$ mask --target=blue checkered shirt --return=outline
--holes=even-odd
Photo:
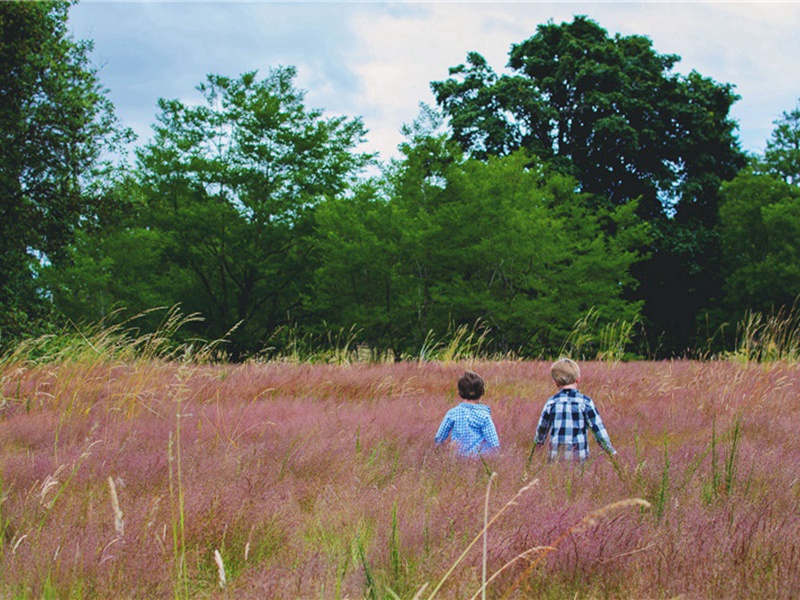
[[[499,447],[500,443],[495,426],[492,420],[490,408],[486,405],[463,402],[447,412],[435,436],[436,445],[442,444],[450,435],[457,448],[457,452],[462,455],[468,456],[488,453]]]
[[[587,426],[591,428],[598,443],[607,451],[612,454],[616,453],[601,419],[592,400],[574,389],[562,389],[546,401],[539,421],[535,441],[537,445],[543,444],[549,433],[550,437],[550,460],[556,459],[562,451],[568,459],[577,458],[582,461],[587,459],[589,455],[587,440]]]

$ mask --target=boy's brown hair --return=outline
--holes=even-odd
[[[483,378],[473,371],[466,371],[458,381],[458,390],[460,397],[466,400],[476,400],[482,397],[485,390],[485,384]]]
[[[551,375],[554,381],[560,386],[566,386],[574,383],[580,378],[580,368],[576,362],[568,358],[561,358],[551,365]]]

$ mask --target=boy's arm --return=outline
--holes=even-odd
[[[500,444],[498,435],[494,424],[492,419],[488,417],[486,425],[484,425],[483,432],[484,439],[488,450],[491,450],[499,448]]]
[[[552,423],[552,402],[548,400],[543,409],[538,422],[537,429],[534,441],[536,445],[540,445],[544,443],[549,433]]]
[[[448,437],[454,424],[453,420],[448,412],[441,423],[437,432],[435,436],[435,443],[438,445],[444,442]]]
[[[607,452],[613,455],[617,453],[612,444],[609,436],[601,418],[592,400],[587,398],[586,419],[592,430],[599,445]]]

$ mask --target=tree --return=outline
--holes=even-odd
[[[800,294],[800,189],[771,174],[761,173],[748,169],[723,187],[723,198],[720,209],[720,232],[724,256],[723,273],[725,277],[724,292],[724,306],[730,319],[735,320],[748,310],[768,313],[794,304]]]
[[[490,338],[494,350],[519,352],[530,357],[556,352],[577,320],[593,308],[602,314],[604,323],[637,317],[638,305],[624,300],[623,291],[633,283],[629,267],[641,258],[634,249],[647,238],[647,227],[635,216],[635,202],[600,212],[589,210],[575,191],[575,180],[547,170],[525,150],[484,161],[467,158],[443,136],[431,135],[425,128],[410,131],[410,140],[401,146],[403,159],[395,162],[387,176],[386,199],[334,202],[318,213],[320,236],[330,241],[314,287],[321,293],[338,297],[342,306],[360,307],[359,312],[339,313],[346,318],[366,318],[355,325],[384,333],[394,351],[415,353],[423,346],[430,332],[439,340],[459,326],[470,328],[480,323],[491,329]],[[342,327],[354,323],[337,321]],[[356,214],[369,215],[361,221]]]
[[[795,306],[800,294],[800,183],[800,107],[778,118],[763,156],[754,157],[751,167],[742,171],[730,182],[723,186],[719,230],[724,257],[722,268],[724,278],[723,319],[738,321],[747,310],[769,313]]]
[[[357,339],[369,347],[374,357],[378,358],[391,351],[398,359],[404,349],[411,321],[400,300],[408,283],[401,274],[401,250],[406,220],[395,204],[387,199],[380,189],[381,182],[366,182],[350,197],[323,202],[315,212],[315,244],[317,259],[312,293],[308,302],[320,330],[357,330]]]
[[[35,321],[47,312],[46,295],[40,288],[37,276],[43,264],[58,264],[66,259],[66,249],[78,228],[95,222],[109,207],[103,205],[103,195],[92,184],[104,149],[126,136],[117,126],[112,106],[88,60],[91,42],[74,40],[67,35],[68,1],[51,2],[0,2],[0,178],[0,204],[2,211],[0,222],[0,343],[29,331]]]
[[[190,283],[172,294],[187,312],[200,312],[206,319],[204,334],[217,339],[239,324],[231,339],[234,358],[258,350],[278,327],[306,314],[303,301],[312,272],[311,216],[316,206],[325,199],[348,194],[354,176],[371,158],[354,150],[365,134],[361,120],[342,117],[323,118],[321,111],[304,106],[304,93],[294,87],[295,68],[286,66],[272,70],[261,80],[254,71],[234,79],[212,74],[198,88],[206,103],[190,107],[176,100],[159,100],[160,113],[153,141],[137,153],[140,182],[146,205],[140,226],[157,233],[161,263],[179,270]]]
[[[638,214],[653,225],[652,244],[641,251],[651,257],[633,268],[640,285],[630,299],[644,300],[644,313],[657,336],[664,332],[667,350],[680,353],[689,343],[701,310],[719,290],[719,248],[716,235],[719,184],[733,178],[746,161],[735,135],[736,126],[728,112],[737,98],[731,85],[719,84],[693,71],[685,77],[671,71],[680,57],[655,53],[648,37],[610,35],[587,17],[578,16],[571,23],[539,25],[535,35],[511,48],[508,65],[513,74],[497,76],[478,53],[469,53],[466,64],[450,69],[450,79],[431,83],[437,101],[449,118],[453,136],[473,157],[504,156],[523,146],[551,167],[576,179],[590,207],[615,207],[638,198]]]
[[[191,276],[176,265],[163,260],[169,238],[159,229],[147,226],[146,206],[142,187],[128,174],[107,185],[106,199],[110,203],[125,210],[103,219],[103,226],[79,229],[66,250],[68,260],[58,265],[50,265],[43,269],[40,277],[58,311],[76,322],[102,323],[120,311],[139,315],[157,307],[170,307],[179,301],[176,297],[177,291],[190,288]],[[137,318],[137,326],[158,328],[162,315],[153,312],[149,317]]]
[[[776,126],[767,145],[763,162],[768,171],[780,177],[788,184],[800,185],[800,102],[797,107],[791,111],[783,113],[782,118],[775,122]]]
[[[571,23],[540,25],[532,38],[512,46],[508,65],[515,74],[497,76],[478,53],[469,53],[466,64],[450,69],[451,78],[430,84],[438,102],[450,120],[453,136],[472,156],[504,155],[522,147],[580,181],[581,190],[615,206],[640,197],[639,213],[649,219],[702,202],[712,223],[715,219],[715,194],[720,181],[732,178],[744,162],[734,134],[736,125],[727,114],[737,98],[730,85],[720,85],[693,72],[685,78],[671,72],[680,57],[655,53],[648,37],[609,35],[593,20],[580,16]]]

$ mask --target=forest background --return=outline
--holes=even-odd
[[[800,105],[779,115],[763,155],[742,152],[730,108],[739,99],[731,84],[673,70],[680,57],[656,53],[648,37],[612,35],[588,17],[541,25],[509,51],[510,74],[498,75],[477,52],[430,86],[438,102],[405,127],[399,158],[384,164],[356,149],[368,133],[359,117],[330,117],[306,104],[293,67],[274,67],[266,73],[213,74],[198,85],[199,103],[159,100],[152,140],[140,146],[120,124],[91,57],[92,41],[71,39],[66,30],[70,3],[0,3],[0,135],[0,203],[0,345],[6,348],[31,335],[83,330],[91,323],[130,325],[137,334],[157,331],[168,314],[156,307],[176,307],[193,317],[176,336],[223,341],[224,357],[237,360],[337,346],[367,353],[372,359],[422,356],[452,339],[477,339],[489,354],[532,358],[556,355],[568,339],[574,353],[591,358],[609,351],[620,357],[710,356],[741,344],[759,323],[782,321],[793,330],[795,301],[800,289],[798,183],[800,176]]]

